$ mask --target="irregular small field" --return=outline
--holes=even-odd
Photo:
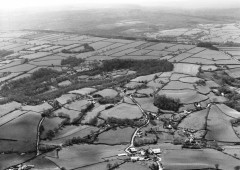
[[[75,90],[68,92],[72,94],[77,94],[86,95],[92,93],[96,91],[96,89],[92,88],[84,88],[76,90]]]
[[[0,128],[0,135],[2,139],[10,139],[17,140],[15,143],[7,142],[8,143],[2,142],[0,150],[2,151],[6,151],[13,150],[11,151],[21,152],[34,151],[36,146],[37,131],[37,127],[41,117],[40,115],[35,113],[30,112],[6,124]]]
[[[188,103],[189,104],[191,103],[203,101],[208,99],[208,97],[204,95],[202,95],[193,90],[173,90],[175,91],[171,90],[161,90],[161,91],[157,93],[160,95],[167,95],[165,96],[177,99],[180,99],[180,102],[186,104]]]
[[[179,127],[190,129],[201,130],[205,129],[206,124],[207,116],[209,110],[207,109],[205,109],[200,111],[194,112],[192,113],[185,118],[183,120],[178,126]]]
[[[103,119],[107,119],[109,117],[113,117],[121,119],[126,119],[124,118],[133,119],[137,119],[143,116],[142,115],[142,114],[139,108],[138,107],[138,106],[128,104],[124,103],[117,105],[114,107],[110,109],[102,111],[100,115],[100,117],[105,118]]]
[[[94,143],[108,144],[112,145],[121,144],[125,144],[130,143],[131,139],[132,136],[135,130],[135,129],[128,127],[126,128],[118,128],[115,130],[110,130],[102,133],[98,136],[98,140]]]
[[[2,169],[2,170],[11,166],[14,165],[21,163],[29,159],[34,157],[36,155],[34,154],[30,154],[20,155],[13,153],[15,154],[0,154],[0,169]]]
[[[200,71],[198,70],[200,66],[199,65],[191,64],[177,63],[178,64],[174,64],[174,72],[186,74],[192,75],[196,76],[195,75]]]
[[[183,170],[190,169],[198,169],[207,168],[212,167],[210,168],[215,168],[215,164],[218,164],[220,169],[231,170],[229,169],[234,169],[234,167],[239,165],[239,160],[236,159],[230,156],[224,154],[218,151],[210,149],[198,150],[184,149],[182,150],[166,150],[162,157],[162,162],[164,167],[168,169],[185,169]]]
[[[154,99],[150,97],[148,98],[134,98],[140,105],[142,109],[147,111],[154,112],[158,112],[158,108],[157,107],[153,105]]]
[[[58,158],[54,158],[48,157],[48,158],[59,166],[61,167],[65,167],[69,169],[80,167],[85,165],[89,165],[94,163],[103,162],[105,157],[106,158],[111,156],[115,156],[120,153],[123,153],[126,146],[124,145],[109,146],[103,145],[74,145],[74,146],[62,149],[59,153],[59,160]]]
[[[93,94],[97,94],[103,97],[108,97],[113,98],[117,96],[118,94],[118,92],[113,89],[106,89],[99,91]]]
[[[194,89],[193,85],[189,83],[185,83],[178,81],[170,81],[167,85],[163,87],[163,90],[177,90],[188,89],[192,89],[192,90]]]
[[[11,102],[6,104],[0,105],[0,111],[1,109],[0,113],[0,117],[1,117],[10,112],[20,107],[22,105],[19,103],[15,102]]]
[[[209,130],[206,136],[206,139],[211,140],[221,141],[228,142],[240,142],[240,140],[235,134],[231,124],[230,121],[232,118],[228,116],[221,112],[217,106],[212,106],[209,113],[207,124],[207,129]]]

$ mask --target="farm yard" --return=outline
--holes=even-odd
[[[121,169],[151,169],[154,165],[171,169],[190,169],[213,168],[217,163],[221,169],[232,169],[239,164],[239,146],[233,151],[230,146],[238,145],[240,141],[239,128],[237,122],[240,116],[238,104],[239,100],[239,72],[240,65],[238,58],[237,48],[219,47],[219,51],[191,44],[160,42],[99,37],[90,35],[68,34],[69,33],[33,32],[23,31],[16,33],[0,33],[0,50],[13,50],[13,53],[0,57],[0,156],[0,169],[6,169],[21,163],[32,164],[36,167],[60,170],[60,168],[85,170],[102,169],[116,165]],[[159,33],[159,37],[168,35],[175,36],[195,36],[194,33],[199,33],[202,29],[194,29],[190,30],[184,28],[176,30],[169,30]],[[149,148],[161,148],[161,152],[156,154]],[[150,150],[143,155],[147,148]],[[207,39],[214,39],[205,35]],[[8,40],[2,38],[9,36]]]

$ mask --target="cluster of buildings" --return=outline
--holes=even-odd
[[[129,156],[131,161],[135,162],[136,161],[146,161],[152,159],[152,158],[157,156],[158,159],[162,159],[158,157],[161,153],[162,153],[160,148],[151,149],[153,148],[143,149],[137,150],[136,148],[132,147],[128,149],[130,153],[130,154],[125,153],[119,154],[118,155],[119,157],[124,156]]]
[[[35,165],[27,165],[19,164],[19,165],[12,167],[11,167],[6,170],[30,170],[35,167],[33,166]]]

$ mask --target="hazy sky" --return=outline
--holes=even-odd
[[[3,0],[1,1],[0,10],[2,10],[13,11],[19,9],[44,8],[61,7],[63,8],[67,6],[73,6],[78,7],[76,6],[82,7],[86,6],[99,7],[103,7],[110,4],[112,5],[125,4],[133,4],[145,6],[154,6],[180,8],[206,8],[204,7],[213,8],[221,8],[236,7],[240,7],[240,0]]]

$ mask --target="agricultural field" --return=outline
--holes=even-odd
[[[131,40],[120,38],[108,38],[89,35],[44,32],[38,31],[31,32],[25,31],[19,32],[13,33],[0,33],[0,49],[14,51],[0,59],[0,169],[5,169],[20,163],[35,165],[35,169],[49,169],[60,170],[63,166],[68,170],[79,169],[92,170],[96,169],[105,170],[110,166],[117,165],[120,170],[131,169],[148,170],[155,166],[171,169],[190,169],[213,168],[217,163],[221,169],[231,170],[239,164],[239,149],[234,150],[230,147],[240,142],[239,133],[239,127],[233,127],[232,123],[240,117],[239,104],[239,78],[238,48],[219,46],[219,51],[204,47],[200,47],[192,43],[149,41],[141,39]],[[203,25],[198,28],[183,28],[158,32],[157,39],[166,36],[186,38],[204,34],[204,40],[218,40],[217,36],[208,35],[207,28]],[[228,29],[226,24],[223,28],[216,28],[216,33],[223,34],[222,30]],[[157,154],[151,152],[151,148],[160,148],[161,152]],[[84,44],[93,49],[84,53]],[[131,151],[131,148],[137,148],[137,152]],[[146,154],[142,155],[145,150],[149,149]]]

